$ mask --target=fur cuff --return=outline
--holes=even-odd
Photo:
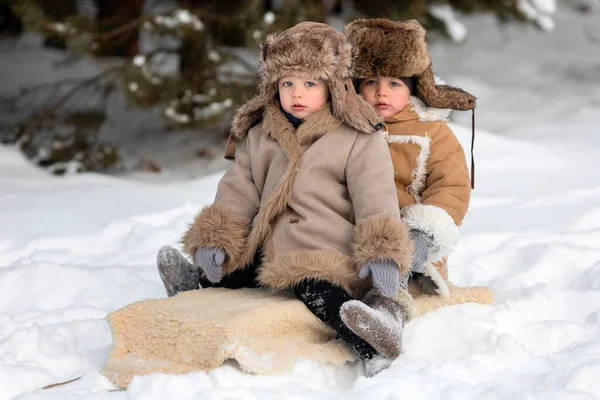
[[[430,279],[433,284],[435,292],[442,297],[448,298],[450,294],[448,283],[447,281],[438,270],[432,262],[428,262],[425,267],[423,274],[418,280],[416,278],[415,282],[422,287],[427,285],[426,280]],[[428,293],[425,289],[423,293]]]
[[[368,262],[387,258],[393,260],[399,267],[401,276],[409,272],[411,264],[412,246],[406,226],[402,221],[395,217],[389,216],[376,216],[361,220],[357,224],[355,230],[355,236],[353,244],[353,261],[358,267]]]
[[[223,265],[223,273],[226,274],[243,265],[243,260],[246,243],[249,232],[249,224],[241,217],[234,214],[225,208],[216,204],[214,204],[205,208],[195,216],[194,221],[188,228],[180,242],[183,246],[184,253],[193,260],[194,260],[196,250],[200,247],[216,247],[222,249],[226,255],[226,259]]]
[[[258,280],[264,286],[274,291],[280,291],[288,289],[307,279],[322,280],[327,281],[344,289],[356,298],[362,297],[371,287],[371,279],[360,279],[356,268],[349,257],[335,251],[315,250],[297,252],[284,254],[269,262],[265,262],[260,269]]]
[[[433,236],[436,250],[430,255],[430,261],[438,261],[447,256],[459,240],[459,231],[458,227],[448,213],[440,207],[429,205],[418,204],[416,205],[408,206],[401,209],[402,220],[410,227],[418,229]]]

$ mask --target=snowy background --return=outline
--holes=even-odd
[[[435,71],[447,81],[477,95],[476,186],[460,244],[450,258],[451,281],[460,285],[487,285],[497,293],[492,307],[470,304],[440,309],[408,323],[405,335],[405,354],[386,370],[372,378],[365,378],[360,364],[340,368],[300,361],[293,372],[282,376],[251,376],[229,364],[211,372],[177,376],[155,375],[135,378],[127,391],[117,391],[99,372],[112,345],[105,314],[136,300],[166,296],[155,267],[155,253],[163,244],[175,245],[194,213],[212,201],[221,172],[191,180],[167,173],[159,184],[137,179],[90,174],[55,178],[29,164],[14,147],[0,147],[0,399],[342,399],[600,399],[600,132],[600,11],[597,6],[592,13],[584,15],[560,8],[555,17],[556,29],[548,34],[523,26],[497,27],[491,17],[467,18],[468,40],[461,45],[435,44],[431,48]],[[470,113],[462,113],[450,125],[466,147],[470,146]],[[48,389],[42,387],[82,377],[73,383]],[[36,58],[21,59],[24,74]],[[3,76],[3,85],[13,78]]]

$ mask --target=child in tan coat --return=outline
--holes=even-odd
[[[400,352],[402,313],[385,295],[394,295],[410,269],[411,245],[405,224],[401,221],[393,179],[393,167],[387,145],[376,128],[380,127],[379,119],[370,106],[356,94],[350,78],[351,49],[343,34],[324,24],[306,22],[266,39],[261,51],[259,94],[240,109],[233,122],[232,135],[235,141],[244,140],[244,145],[219,183],[214,203],[200,212],[182,238],[183,250],[194,262],[190,263],[171,247],[163,248],[158,254],[158,268],[169,295],[202,287],[265,287],[275,291],[289,291],[306,305],[308,309],[337,332],[367,365],[367,374],[371,375],[389,364]],[[358,319],[370,325],[374,336],[361,337],[348,328]],[[358,302],[369,289],[371,302]],[[356,309],[356,302],[368,309]],[[231,156],[236,150],[229,146]]]
[[[394,176],[402,218],[408,224],[414,247],[411,269],[412,278],[424,291],[433,291],[442,296],[449,296],[447,261],[448,255],[459,239],[459,228],[468,209],[471,191],[471,183],[463,149],[455,136],[446,123],[451,109],[466,110],[475,109],[475,98],[462,90],[444,85],[436,85],[425,40],[425,31],[416,20],[397,22],[386,19],[362,19],[349,24],[345,29],[346,38],[354,47],[353,65],[355,84],[360,95],[374,107],[380,117],[384,118],[386,137],[394,167]]]

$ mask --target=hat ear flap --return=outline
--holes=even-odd
[[[275,42],[276,38],[276,34],[271,34],[266,37],[264,41],[261,45],[261,56],[262,62],[265,62],[269,56],[269,51],[273,43]]]
[[[433,73],[431,66],[420,75],[416,76],[416,89],[417,95],[427,106],[437,108],[459,110],[471,110],[475,108],[476,104],[476,98],[470,94],[458,88],[446,85],[436,85]]]
[[[231,127],[231,134],[233,139],[240,140],[246,137],[248,130],[260,122],[263,115],[264,108],[274,100],[277,93],[276,85],[269,81],[264,75],[266,68],[267,60],[271,47],[276,39],[276,35],[272,34],[267,36],[261,47],[259,55],[260,59],[259,74],[263,75],[259,87],[259,93],[241,107],[237,111],[233,119]]]
[[[231,133],[236,140],[240,140],[245,137],[250,129],[261,121],[263,116],[264,108],[273,101],[276,93],[274,85],[267,84],[263,83],[258,94],[241,107],[238,110],[233,119],[231,126]]]
[[[261,47],[262,60],[265,62],[268,56],[268,47],[269,47],[265,42]]]
[[[382,128],[381,119],[377,115],[374,109],[356,93],[352,80],[339,78],[330,84],[330,88],[332,108],[333,115],[344,123],[352,128],[365,133],[372,133]]]

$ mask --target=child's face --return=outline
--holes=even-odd
[[[373,106],[380,117],[386,118],[394,115],[403,109],[409,101],[410,95],[410,90],[400,79],[391,77],[375,77],[363,79],[359,87],[359,93],[367,102]]]
[[[303,119],[320,109],[327,103],[329,95],[328,88],[324,81],[320,80],[312,79],[305,77],[296,77],[288,76],[279,80],[278,87],[280,100],[283,110],[297,118]]]

